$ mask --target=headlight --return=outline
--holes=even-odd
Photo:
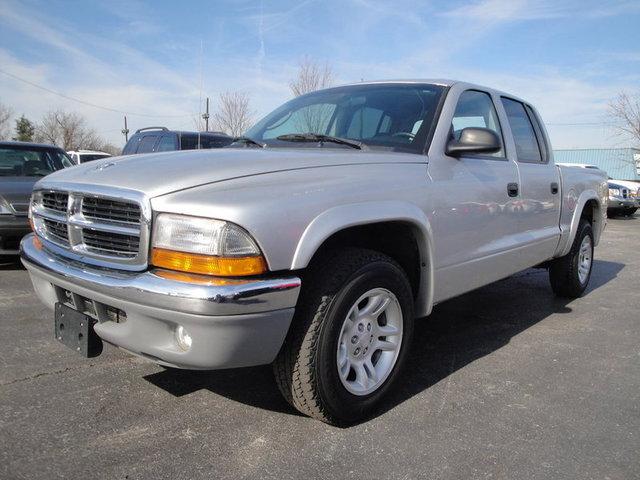
[[[158,215],[154,224],[151,261],[154,266],[178,271],[219,276],[244,276],[261,274],[267,271],[266,262],[255,242],[245,230],[234,224],[219,220],[163,213]]]
[[[609,195],[612,196],[620,196],[620,190],[615,188],[609,188]]]

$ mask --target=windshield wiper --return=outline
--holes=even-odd
[[[252,139],[252,138],[244,136],[241,136],[233,138],[233,143],[239,142],[244,143],[248,145],[252,145],[257,146],[261,148],[266,148],[267,146],[266,144],[258,142],[258,141]]]
[[[317,142],[321,143],[328,142],[349,146],[349,147],[361,150],[364,148],[364,144],[358,141],[352,140],[322,134],[306,133],[301,134],[287,134],[278,136],[277,140],[293,142]]]

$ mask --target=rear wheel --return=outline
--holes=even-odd
[[[581,219],[579,224],[577,233],[570,251],[567,255],[554,259],[551,263],[549,270],[549,276],[552,289],[557,296],[571,298],[576,298],[581,296],[588,284],[591,274],[593,259],[594,244],[591,224],[587,220]]]
[[[410,284],[405,273],[397,263],[387,256],[370,250],[350,248],[327,255],[312,265],[304,278],[303,290],[289,334],[274,364],[274,371],[280,390],[288,401],[302,413],[334,425],[345,425],[357,422],[370,414],[388,390],[402,367],[413,334],[413,303]]]
[[[624,213],[625,216],[633,216],[637,210],[637,208],[628,208]]]

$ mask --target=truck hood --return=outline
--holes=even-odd
[[[72,184],[80,189],[85,185],[94,185],[132,190],[142,192],[150,198],[194,187],[236,178],[289,170],[359,164],[386,163],[426,163],[426,157],[421,155],[383,151],[372,152],[338,148],[269,148],[265,149],[247,148],[227,148],[219,149],[172,152],[116,157],[90,162],[56,172],[39,181],[36,188],[53,188],[61,184]]]

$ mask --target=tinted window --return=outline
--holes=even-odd
[[[499,139],[502,139],[502,134],[496,111],[492,99],[488,93],[473,90],[469,90],[462,93],[458,101],[452,121],[452,134],[455,139],[458,140],[463,129],[469,127],[474,127],[487,128],[493,131],[497,134]],[[504,157],[504,150],[502,147],[499,151],[488,155],[496,157]]]
[[[166,151],[172,151],[176,150],[176,146],[175,137],[172,135],[165,135],[161,137],[161,138],[156,149],[157,152]]]
[[[191,150],[198,149],[198,135],[193,135],[184,134],[180,136],[180,150]]]
[[[210,148],[219,148],[228,145],[233,142],[231,138],[219,137],[201,136],[201,148],[209,149]]]
[[[389,148],[413,152],[422,151],[433,125],[434,116],[443,90],[441,86],[425,84],[370,84],[333,88],[300,96],[286,103],[267,116],[246,132],[246,136],[273,146],[298,148],[306,146],[315,148],[319,145],[313,143],[304,145],[300,143],[277,140],[280,135],[306,133],[325,134],[357,140],[372,148]],[[334,144],[325,143],[324,146],[330,148],[342,148]]]
[[[546,139],[543,133],[542,126],[539,118],[532,109],[529,105],[525,105],[526,110],[530,120],[532,122],[537,139],[539,148],[541,152],[543,162],[548,162],[549,156],[549,149],[547,144]]]
[[[152,152],[158,138],[158,135],[147,135],[143,136],[139,143],[137,150],[137,153],[147,153]]]
[[[522,103],[506,98],[502,98],[502,102],[506,111],[516,147],[517,160],[523,162],[531,162],[540,163],[542,158],[533,127]]]
[[[85,163],[87,162],[96,160],[110,157],[110,155],[102,154],[81,154],[80,157],[81,163]]]
[[[0,176],[22,176],[37,177],[44,176],[57,170],[74,165],[68,156],[62,152],[55,150],[34,149],[0,148]]]

